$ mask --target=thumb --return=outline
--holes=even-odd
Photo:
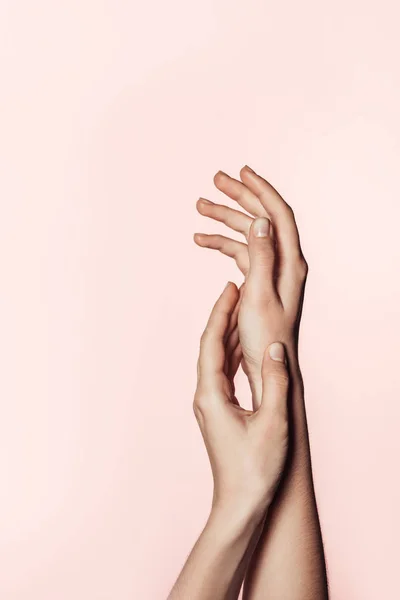
[[[275,254],[271,223],[269,219],[261,217],[254,220],[250,228],[248,239],[248,249],[250,266],[247,281],[247,287],[254,291],[257,299],[263,301],[275,294],[274,274]]]
[[[289,377],[285,352],[283,344],[279,342],[273,342],[266,350],[264,354],[262,368],[262,402],[259,410],[267,419],[275,416],[278,420],[287,423],[287,400],[289,384]]]

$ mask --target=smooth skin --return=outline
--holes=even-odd
[[[198,378],[193,407],[208,453],[214,480],[214,493],[210,516],[177,581],[169,596],[169,600],[235,600],[238,596],[250,558],[259,537],[281,475],[287,455],[288,437],[287,398],[289,380],[283,344],[273,343],[263,355],[261,374],[262,390],[259,407],[255,412],[241,408],[235,396],[233,380],[239,364],[240,355],[235,344],[231,344],[232,334],[237,325],[239,291],[233,283],[229,283],[213,308],[201,340],[198,364]]]
[[[286,349],[291,383],[289,393],[289,420],[290,442],[285,472],[271,507],[255,552],[248,567],[244,587],[244,600],[323,600],[329,597],[322,541],[313,484],[303,385],[298,358],[298,337],[305,282],[308,268],[301,249],[298,231],[292,210],[270,183],[246,166],[240,170],[240,181],[219,171],[214,178],[215,186],[245,211],[214,203],[200,198],[196,206],[201,214],[224,224],[229,228],[244,235],[244,243],[219,235],[195,234],[195,242],[202,247],[218,250],[234,259],[245,277],[238,308],[238,327],[230,335],[232,345],[240,343],[243,369],[248,376],[253,393],[253,406],[256,411],[262,402],[262,365],[264,349],[274,341],[281,341]]]

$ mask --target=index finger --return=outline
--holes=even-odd
[[[224,373],[225,357],[225,340],[231,317],[238,301],[239,291],[234,283],[229,282],[213,307],[205,329],[202,335],[200,345],[200,350],[198,362],[198,371],[199,379],[205,382],[212,382],[219,375]]]

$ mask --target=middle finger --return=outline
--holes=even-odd
[[[239,205],[252,215],[256,217],[262,217],[269,216],[258,198],[254,193],[250,191],[244,183],[233,178],[220,170],[214,177],[214,183],[217,188],[233,200],[237,201]]]
[[[223,223],[230,228],[242,234],[247,238],[253,218],[239,211],[230,208],[226,206],[213,203],[201,197],[197,202],[196,208],[202,215]]]

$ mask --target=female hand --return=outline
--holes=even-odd
[[[261,368],[263,353],[266,346],[275,340],[283,341],[287,351],[292,375],[299,375],[297,360],[297,350],[298,330],[307,270],[307,265],[302,254],[297,227],[292,210],[272,186],[248,167],[243,167],[240,172],[241,182],[221,172],[214,177],[216,187],[234,200],[251,215],[200,198],[196,206],[201,214],[223,223],[232,229],[243,234],[247,240],[247,244],[219,235],[195,234],[195,241],[200,246],[218,250],[234,259],[245,276],[245,280],[238,318],[239,337],[243,353],[243,366],[252,386],[255,408],[259,407],[261,396]]]
[[[240,362],[241,352],[232,333],[237,327],[237,310],[239,291],[234,284],[229,282],[213,309],[201,340],[198,364],[198,381],[193,406],[209,456],[214,480],[214,493],[211,513],[205,527],[193,548],[169,596],[169,600],[232,600],[237,598],[250,560],[260,535],[266,514],[275,492],[285,461],[288,443],[287,404],[288,377],[283,346],[279,343],[272,344],[265,352],[262,369],[262,402],[256,413],[241,408],[234,394],[233,378]]]
[[[236,325],[239,292],[235,284],[229,283],[213,308],[201,340],[198,364],[198,381],[194,401],[194,410],[209,455],[214,481],[213,511],[222,511],[233,516],[262,518],[274,495],[285,461],[288,444],[287,403],[288,375],[286,367],[284,348],[281,343],[274,343],[264,352],[261,371],[262,383],[262,397],[260,407],[254,412],[241,408],[234,394],[233,378],[238,365],[237,352],[233,346],[229,346],[230,334]]]
[[[263,402],[262,364],[264,348],[273,341],[284,342],[290,376],[289,411],[290,445],[285,474],[270,510],[268,525],[264,530],[248,568],[244,590],[244,598],[254,600],[261,598],[328,598],[327,582],[323,547],[314,492],[303,388],[297,353],[298,333],[307,268],[300,246],[298,233],[292,210],[270,184],[246,166],[240,173],[240,182],[220,172],[214,178],[216,187],[238,203],[249,214],[199,199],[197,207],[200,213],[225,224],[246,237],[247,244],[219,235],[195,234],[195,241],[201,246],[219,250],[223,253],[234,258],[245,277],[238,313],[238,327],[229,333],[228,348],[240,342],[243,353],[242,365],[249,378],[253,393],[253,405],[256,410]],[[240,345],[234,354],[239,355]]]

